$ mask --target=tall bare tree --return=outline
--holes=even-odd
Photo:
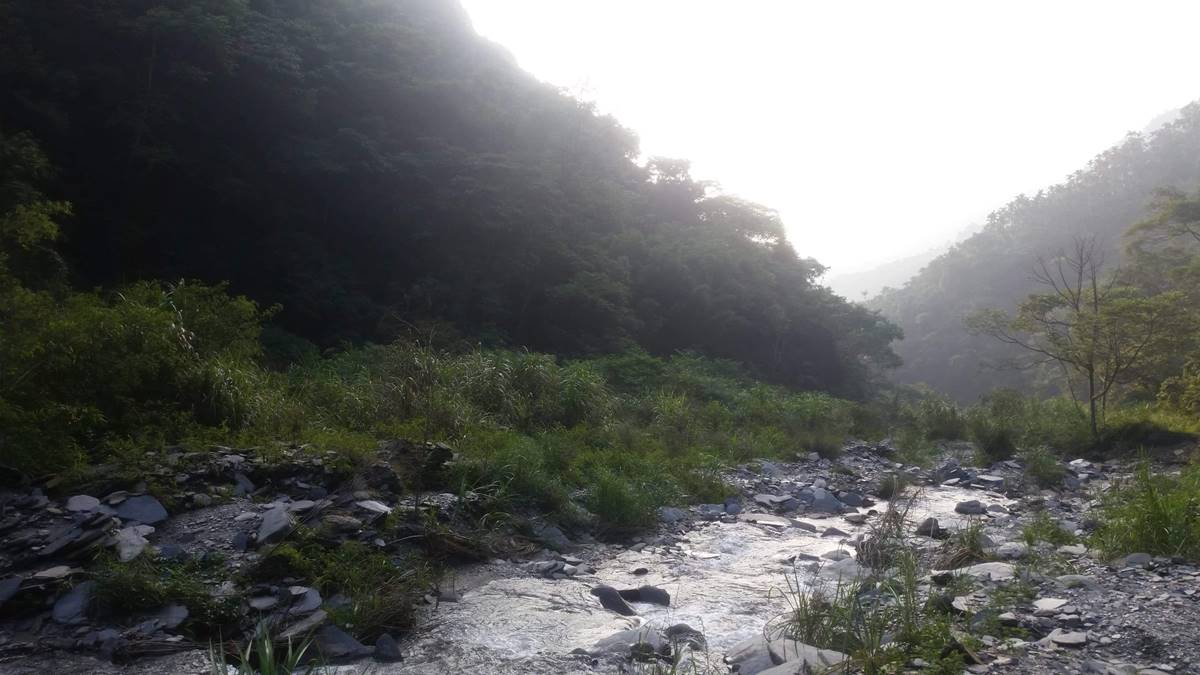
[[[1185,330],[1182,293],[1170,292],[1148,295],[1139,289],[1121,283],[1120,269],[1106,273],[1104,256],[1093,238],[1078,238],[1071,249],[1050,260],[1038,259],[1033,276],[1044,292],[1031,294],[1012,315],[1000,310],[985,310],[966,319],[970,330],[1022,348],[1029,357],[1022,366],[1050,365],[1060,369],[1071,397],[1087,406],[1092,435],[1097,436],[1109,402],[1127,376],[1144,362],[1169,349]]]

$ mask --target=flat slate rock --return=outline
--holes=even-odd
[[[336,660],[355,658],[371,654],[374,650],[363,645],[350,635],[341,629],[333,625],[324,625],[314,635],[314,642],[320,654],[325,658]]]
[[[261,546],[278,540],[285,536],[293,524],[292,517],[286,505],[278,505],[265,512],[257,532],[257,544]]]
[[[1010,579],[1015,576],[1015,568],[1012,564],[1000,562],[986,562],[974,565],[955,571],[957,573],[966,574],[979,579],[989,579],[992,581],[1000,581]]]
[[[69,498],[66,504],[66,509],[71,512],[90,512],[96,510],[100,505],[100,499],[86,495],[77,495]]]
[[[786,528],[791,526],[793,522],[788,519],[777,516],[767,514],[751,513],[743,513],[738,516],[738,520],[773,527]]]
[[[1061,629],[1056,629],[1047,637],[1050,641],[1059,646],[1081,647],[1087,643],[1088,640],[1086,632],[1068,631],[1064,631]]]

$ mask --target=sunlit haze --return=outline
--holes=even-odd
[[[768,0],[463,0],[478,32],[510,49],[520,65],[540,78],[591,101],[640,135],[643,154],[690,158],[695,176],[719,182],[723,189],[778,209],[799,252],[832,267],[832,276],[941,244],[1015,195],[1060,181],[1097,153],[1164,112],[1200,97],[1195,71],[1194,36],[1200,5],[1183,2],[808,2]]]

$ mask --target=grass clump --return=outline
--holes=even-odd
[[[1066,473],[1066,469],[1061,464],[1051,450],[1045,446],[1039,446],[1020,452],[1020,458],[1024,465],[1024,472],[1027,477],[1040,487],[1047,488],[1055,486],[1061,483]]]
[[[252,581],[268,581],[287,577],[298,578],[318,589],[325,598],[340,593],[349,598],[347,605],[330,610],[330,615],[335,622],[362,640],[372,640],[384,633],[404,632],[415,622],[415,605],[435,581],[428,562],[410,557],[396,560],[362,542],[328,542],[312,534],[300,533],[296,540],[277,545],[248,573]]]
[[[1109,555],[1115,556],[1138,552],[1200,560],[1200,464],[1187,465],[1179,474],[1154,473],[1148,461],[1142,461],[1131,478],[1116,483],[1103,495],[1097,515],[1100,524],[1092,538],[1091,545]]]
[[[1056,546],[1075,544],[1078,540],[1075,534],[1065,529],[1054,519],[1044,511],[1038,511],[1033,517],[1022,529],[1022,541],[1032,550],[1040,543],[1044,542]]]
[[[286,642],[283,650],[279,649],[276,640],[265,626],[260,624],[255,633],[245,646],[234,653],[232,663],[229,655],[219,646],[209,646],[209,671],[211,675],[228,675],[232,671],[236,675],[314,675],[327,672],[325,668],[312,662],[312,640],[306,639],[298,643],[289,638]]]
[[[93,572],[96,585],[94,595],[96,613],[116,617],[135,617],[142,613],[157,611],[171,603],[179,603],[187,607],[189,615],[183,626],[184,630],[196,637],[211,637],[228,631],[240,619],[237,599],[214,596],[212,592],[224,579],[224,563],[215,559],[193,559],[181,562],[164,561],[146,554],[124,564],[107,555],[98,560]]]

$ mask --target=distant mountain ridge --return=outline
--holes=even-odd
[[[1170,186],[1192,191],[1200,182],[1200,104],[1194,103],[1177,112],[1162,113],[1141,133],[1129,133],[1123,141],[1100,154],[1064,182],[1031,195],[1021,195],[991,214],[982,230],[933,260],[902,287],[888,290],[867,303],[903,328],[906,337],[896,348],[905,363],[894,375],[900,383],[924,383],[963,402],[971,402],[984,392],[1001,385],[1031,390],[1038,386],[1032,373],[996,370],[992,367],[1011,353],[986,337],[970,335],[963,324],[964,317],[978,310],[990,308],[1010,309],[1036,289],[1029,274],[1038,256],[1052,256],[1079,235],[1094,236],[1107,252],[1110,261],[1120,261],[1124,231],[1147,214],[1147,205],[1156,189]]]

